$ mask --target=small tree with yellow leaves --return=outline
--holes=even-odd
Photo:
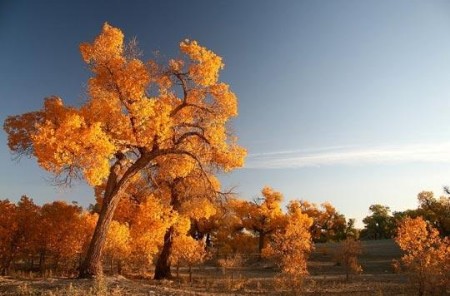
[[[171,176],[163,175],[157,175],[153,182],[159,187],[156,193],[165,204],[170,207],[171,211],[174,216],[174,223],[168,227],[164,235],[163,243],[155,265],[155,279],[171,278],[171,263],[174,238],[178,236],[182,236],[186,235],[191,231],[191,220],[207,219],[216,213],[214,202],[220,187],[219,181],[212,175],[202,170],[193,170],[183,177],[179,177],[175,174]],[[168,159],[160,165],[163,167],[170,164],[170,169],[175,171],[182,162],[182,160],[175,161],[172,159]]]
[[[313,222],[312,218],[301,212],[301,204],[297,201],[292,201],[288,206],[287,221],[286,226],[281,230],[274,234],[268,244],[263,250],[263,256],[274,259],[281,269],[283,274],[296,286],[301,285],[304,276],[308,274],[307,269],[307,259],[309,254],[313,247],[311,239],[311,234],[309,230]]]
[[[193,266],[202,262],[206,259],[207,253],[205,249],[205,245],[203,241],[198,241],[187,235],[183,235],[179,234],[174,239],[172,248],[171,259],[173,263],[177,268],[177,277],[179,277],[179,267],[185,264],[188,268],[189,278],[189,282],[192,282],[192,268]]]
[[[79,262],[79,255],[82,253],[85,233],[82,208],[73,204],[68,204],[62,201],[55,201],[55,202],[44,204],[40,211],[40,220],[38,232],[38,236],[39,262],[41,273],[45,271],[45,265],[47,258],[52,258],[54,271],[61,269],[72,272],[78,268]]]
[[[358,256],[362,254],[362,246],[360,241],[353,238],[348,238],[341,242],[336,254],[338,262],[345,268],[346,279],[348,282],[350,273],[354,273],[356,274],[362,272],[362,268],[358,261]]]
[[[241,223],[241,228],[244,228],[256,234],[258,238],[258,252],[260,256],[268,238],[279,230],[284,227],[285,221],[285,217],[281,208],[281,203],[283,199],[283,195],[280,193],[267,186],[261,191],[263,197],[261,199],[257,199],[252,202],[237,200],[232,201],[233,209]]]
[[[19,225],[16,217],[17,213],[17,206],[13,203],[8,200],[1,200],[0,203],[0,275],[4,276],[8,275],[12,261],[13,262],[16,251],[16,241],[14,235],[19,229]]]
[[[131,252],[130,260],[134,265],[140,267],[140,271],[144,271],[152,263],[155,256],[158,252],[164,241],[163,240],[166,230],[173,224],[176,218],[169,207],[165,206],[161,201],[152,195],[149,195],[135,210],[132,218],[130,222]]]
[[[131,251],[130,244],[131,239],[129,226],[123,223],[120,223],[116,221],[112,221],[110,228],[109,228],[105,245],[105,258],[109,259],[111,273],[114,273],[114,260],[117,264],[117,273],[120,274],[122,273],[122,265],[124,260],[126,260]]]
[[[399,261],[394,261],[394,266],[402,270],[406,271],[417,290],[419,295],[424,295],[429,293],[431,295],[446,295],[450,288],[450,241],[448,237],[441,238],[437,230],[429,225],[420,217],[414,219],[407,217],[400,224],[397,230],[397,236],[395,240],[402,250],[405,253]]]

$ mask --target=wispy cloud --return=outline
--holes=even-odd
[[[350,165],[383,164],[409,163],[418,162],[431,162],[450,163],[450,142],[444,142],[446,143],[412,144],[389,146],[378,146],[366,147],[344,146],[328,147],[317,149],[289,150],[285,151],[276,151],[261,153],[250,154],[247,159],[246,168],[262,169],[314,167],[329,165]]]

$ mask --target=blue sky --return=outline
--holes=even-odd
[[[78,52],[79,43],[92,40],[99,32],[105,21],[122,29],[128,38],[137,37],[146,57],[150,58],[155,50],[169,57],[176,55],[178,42],[186,38],[197,40],[223,57],[226,65],[221,77],[238,94],[240,115],[232,124],[241,144],[249,150],[246,167],[221,178],[226,187],[237,186],[235,190],[248,199],[257,196],[264,185],[269,185],[284,193],[286,200],[300,198],[319,203],[330,200],[345,216],[360,219],[366,215],[371,204],[382,203],[396,210],[416,207],[416,194],[423,190],[433,190],[438,195],[442,194],[442,186],[450,184],[450,2],[442,1],[140,1],[0,1],[0,119],[3,123],[6,116],[39,109],[45,96],[60,95],[68,104],[79,105],[85,97],[84,89],[89,73]],[[85,206],[93,201],[92,191],[83,183],[68,189],[57,188],[48,183],[49,175],[39,169],[34,159],[23,159],[18,163],[11,160],[6,143],[6,136],[3,131],[0,135],[0,197],[16,200],[24,193],[41,203],[57,199],[76,200]]]

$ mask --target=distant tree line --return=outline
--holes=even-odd
[[[317,205],[304,200],[292,200],[285,211],[282,207],[283,195],[269,187],[265,187],[260,198],[249,201],[234,196],[213,200],[203,196],[179,201],[178,212],[174,210],[169,198],[164,202],[154,197],[139,181],[123,195],[107,235],[102,265],[107,273],[147,272],[163,259],[169,274],[172,266],[178,267],[183,266],[191,267],[206,260],[219,264],[237,256],[245,260],[273,260],[283,271],[292,274],[306,275],[306,260],[314,242],[340,241],[350,237],[358,238],[353,219],[348,220],[329,203]],[[59,201],[37,206],[30,197],[24,196],[16,203],[6,200],[0,200],[0,271],[3,276],[13,271],[33,271],[44,275],[50,273],[75,277],[82,263],[95,227],[102,201],[102,193],[100,187],[97,191],[97,202],[87,210],[74,203]],[[165,238],[170,228],[172,237],[169,246]],[[195,187],[190,186],[192,195]]]
[[[396,211],[392,213],[389,207],[384,205],[376,204],[370,206],[368,210],[372,213],[363,219],[364,227],[360,234],[361,239],[384,239],[396,237],[396,230],[398,226],[406,217],[413,218],[421,217],[423,219],[438,231],[441,236],[450,236],[450,196],[441,196],[437,199],[431,191],[424,191],[419,193],[417,197],[418,201],[418,207],[415,209],[411,209],[403,211]],[[448,190],[445,191],[448,195]]]

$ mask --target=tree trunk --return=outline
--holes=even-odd
[[[39,269],[42,277],[43,275],[44,277],[45,271],[45,250],[43,250],[40,252],[39,261]]]
[[[117,261],[117,271],[119,275],[122,275],[122,262],[119,258]]]
[[[189,266],[189,270],[188,268],[189,276],[189,281],[192,285],[192,268],[190,264]]]
[[[5,276],[9,275],[10,268],[11,264],[11,260],[10,257],[6,257],[8,258],[5,258],[2,265],[1,276]]]
[[[58,266],[59,264],[60,258],[59,256],[55,256],[54,261],[53,267],[54,273],[55,274],[56,274],[58,270]]]
[[[113,192],[111,197],[105,195],[109,192],[105,190],[105,194],[101,210],[96,226],[91,242],[88,249],[86,257],[83,262],[80,268],[79,278],[91,278],[97,276],[102,275],[103,271],[102,267],[101,258],[102,253],[106,239],[106,236],[114,214],[116,208],[120,199],[119,192]]]
[[[259,235],[258,245],[259,259],[260,261],[262,258],[262,250],[264,246],[265,234],[264,232],[260,232]]]
[[[171,272],[171,264],[170,257],[172,248],[174,227],[170,227],[166,232],[164,238],[164,244],[161,253],[158,258],[155,269],[154,279],[157,280],[163,279],[167,279],[172,277]]]
[[[212,247],[212,243],[211,234],[208,232],[206,235],[206,248],[208,248]]]
[[[13,264],[15,259],[15,254],[11,251],[9,255],[6,255],[2,265],[2,270],[1,274],[4,276],[5,276],[9,275]]]
[[[34,253],[31,258],[30,266],[30,270],[33,271],[34,271]]]
[[[110,269],[111,275],[114,275],[114,261],[112,255],[110,258]]]
[[[158,156],[158,153],[143,153],[130,167],[127,167],[128,160],[124,154],[120,153],[116,154],[117,160],[115,164],[111,167],[106,186],[102,205],[100,213],[93,236],[90,243],[86,256],[80,268],[79,278],[91,278],[102,274],[101,258],[106,239],[106,236],[112,220],[115,211],[120,200],[120,196],[127,187],[132,177],[146,166],[154,157]]]

